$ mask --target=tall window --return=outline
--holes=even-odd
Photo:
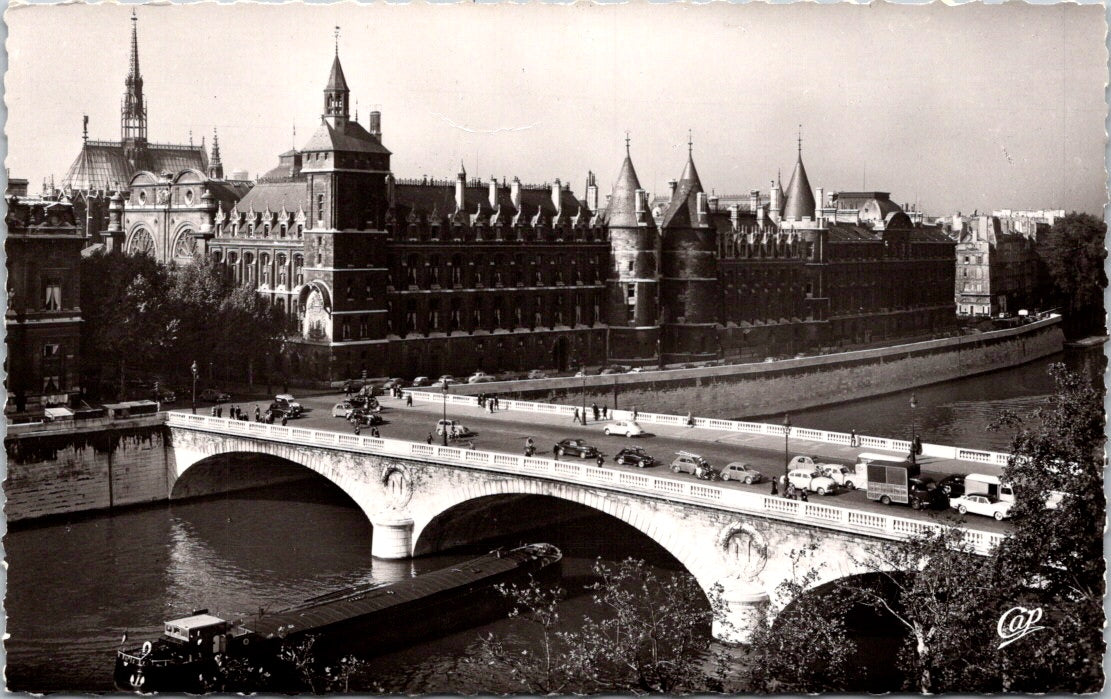
[[[324,194],[317,194],[317,219],[318,223],[322,223],[324,219]]]
[[[44,294],[43,309],[50,310],[56,311],[61,309],[61,284],[55,281],[48,281],[44,287]]]

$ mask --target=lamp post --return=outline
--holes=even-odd
[[[915,410],[917,406],[916,395],[912,393],[909,404],[911,409],[911,428],[910,451],[910,460],[913,465],[916,465],[916,457],[917,455],[916,440]]]
[[[445,380],[442,386],[443,408],[443,420],[441,424],[443,446],[448,446],[448,425],[446,415],[446,398],[449,388],[449,383]]]
[[[784,426],[785,447],[784,458],[784,486],[785,488],[788,481],[789,457],[789,436],[791,428],[789,413],[785,413]]]
[[[581,364],[581,369],[582,379],[581,383],[582,405],[582,425],[587,425],[586,412],[586,370],[585,359]]]
[[[192,383],[192,414],[196,415],[196,388],[198,376],[198,369],[196,361],[192,361],[191,370],[193,382]]]

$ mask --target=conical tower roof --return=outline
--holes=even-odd
[[[809,182],[801,157],[801,149],[800,149],[796,166],[788,187],[783,215],[785,219],[800,220],[804,218],[814,218],[816,206],[812,188]]]
[[[608,226],[613,227],[623,227],[634,228],[639,226],[636,209],[637,204],[636,200],[637,192],[641,187],[628,150],[615,183],[607,214]]]
[[[667,211],[663,216],[663,227],[692,227],[697,225],[696,207],[698,194],[704,192],[696,167],[693,161],[693,154],[689,152],[686,165],[675,190]]]
[[[340,91],[347,92],[349,89],[346,83],[341,64],[337,54],[334,58],[328,82],[325,89],[328,91]]]

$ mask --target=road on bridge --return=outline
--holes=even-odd
[[[477,434],[471,440],[479,450],[522,454],[526,438],[533,437],[539,457],[551,457],[554,444],[565,438],[582,438],[602,450],[608,468],[646,472],[661,472],[675,477],[695,479],[691,474],[673,474],[668,467],[678,451],[692,451],[703,456],[718,469],[732,461],[746,461],[767,477],[777,477],[785,473],[784,439],[777,437],[706,429],[644,424],[647,436],[631,439],[602,433],[607,420],[581,426],[564,416],[505,410],[490,413],[479,407],[447,404],[447,418],[459,421]],[[378,427],[381,437],[423,442],[432,431],[435,444],[441,444],[441,438],[434,433],[437,421],[443,417],[441,402],[416,402],[408,408],[403,400],[381,396],[383,424]],[[942,523],[959,523],[963,518],[954,510],[915,511],[907,505],[884,505],[867,499],[865,492],[841,490],[832,495],[809,494],[812,502],[916,519],[934,519]],[[297,398],[306,410],[301,417],[288,421],[290,426],[350,433],[351,427],[344,419],[332,416],[332,407],[345,398],[341,393]],[[788,447],[788,455],[810,454],[820,461],[852,465],[864,449],[791,438]],[[920,458],[924,474],[939,480],[949,473],[980,473],[999,475],[999,467],[932,458]],[[624,446],[641,446],[660,463],[646,470],[614,464],[612,457]],[[1010,523],[968,514],[967,521],[978,529],[996,532],[1010,531]],[[747,486],[742,483],[716,481],[715,486],[768,493],[771,489],[768,482]],[[224,415],[233,403],[253,419],[255,404],[264,410],[267,402],[234,402],[224,405]],[[202,412],[207,415],[211,406],[207,403]],[[362,434],[369,435],[370,427],[363,427]]]

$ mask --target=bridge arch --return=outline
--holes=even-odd
[[[720,561],[711,559],[709,548],[700,542],[692,541],[691,533],[673,525],[674,520],[628,499],[601,492],[593,492],[578,488],[570,488],[548,482],[522,479],[473,481],[461,487],[444,493],[442,497],[427,498],[421,502],[425,505],[412,513],[413,527],[412,532],[413,550],[416,555],[434,552],[436,534],[443,518],[450,518],[454,513],[478,510],[493,498],[518,495],[542,496],[576,504],[610,516],[637,530],[655,543],[686,569],[707,594],[720,580]]]

